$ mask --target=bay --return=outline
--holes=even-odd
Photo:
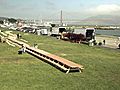
[[[105,35],[116,36],[120,37],[120,30],[96,30],[96,34]]]

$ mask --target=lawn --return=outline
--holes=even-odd
[[[0,43],[0,90],[120,90],[120,51],[106,48],[92,47],[90,47],[86,45],[72,43],[60,40],[58,40],[55,38],[46,36],[42,36],[32,35],[34,34],[20,33],[22,34],[22,38],[28,41],[28,42],[31,46],[36,43],[37,43],[40,49],[44,50],[57,55],[63,57],[79,64],[83,65],[85,69],[84,69],[83,73],[78,73],[80,72],[66,74],[62,72],[50,65],[26,53],[18,56],[17,51],[20,49],[17,47],[13,47],[9,46],[5,43]],[[14,32],[17,33],[19,32]]]

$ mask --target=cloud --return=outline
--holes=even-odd
[[[54,0],[53,1],[47,0],[46,3],[47,6],[46,9],[51,10],[55,10],[56,8],[56,4],[55,6]]]
[[[55,5],[54,2],[50,1],[45,2],[48,4],[46,5],[54,6]]]
[[[100,5],[96,7],[88,9],[88,11],[95,14],[95,13],[98,14],[115,14],[116,12],[116,14],[120,12],[120,6],[115,4],[112,4],[108,5]]]
[[[0,3],[3,3],[7,1],[8,0],[0,0]]]
[[[8,5],[8,0],[0,0],[0,6]]]
[[[11,4],[9,0],[0,0],[0,9],[1,11],[5,10],[9,10],[17,7],[17,5],[14,5],[14,3]]]

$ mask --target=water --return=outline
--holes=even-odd
[[[105,35],[116,36],[120,37],[120,30],[96,30],[96,34],[98,34]]]

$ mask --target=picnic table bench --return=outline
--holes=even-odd
[[[9,37],[8,40],[9,40],[20,47],[24,47],[25,48],[25,52],[26,52],[40,59],[41,61],[41,59],[53,65],[58,67],[59,68],[63,70],[67,73],[69,73],[71,71],[77,71],[82,72],[83,68],[84,69],[82,65],[77,64],[69,60],[63,58],[55,55],[42,50],[32,47],[25,43],[17,40]]]

